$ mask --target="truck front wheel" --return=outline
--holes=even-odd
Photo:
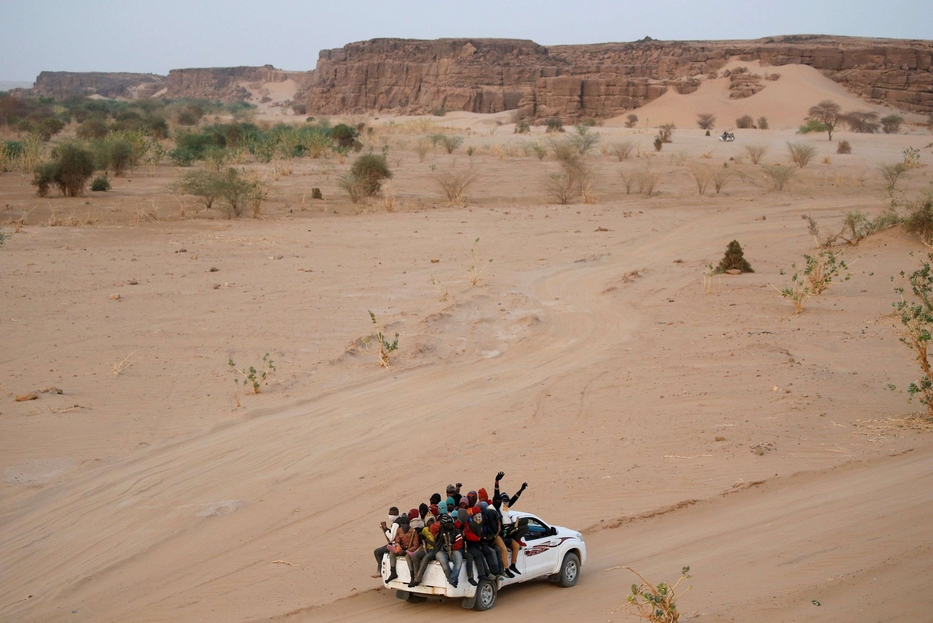
[[[579,556],[575,553],[571,552],[566,554],[562,562],[559,574],[558,583],[561,587],[573,587],[577,582],[581,568]]]

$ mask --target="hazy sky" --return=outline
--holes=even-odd
[[[313,70],[320,49],[340,47],[346,43],[380,37],[432,39],[442,37],[487,37],[531,39],[544,45],[630,41],[647,36],[670,40],[744,39],[783,34],[825,34],[924,39],[933,39],[933,0],[776,0],[697,2],[669,0],[582,0],[553,2],[468,0],[462,2],[369,0],[250,0],[162,0],[158,2],[126,0],[0,0],[0,80],[33,80],[40,70],[149,72],[163,74],[174,68],[273,64],[282,69]]]

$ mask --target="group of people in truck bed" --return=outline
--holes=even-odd
[[[465,561],[468,580],[474,586],[487,577],[499,578],[520,575],[516,563],[519,551],[525,544],[522,539],[527,531],[527,519],[514,517],[509,510],[527,487],[527,483],[523,483],[517,493],[512,497],[500,491],[500,482],[505,473],[500,471],[497,475],[491,500],[484,488],[461,495],[461,483],[447,485],[445,499],[438,493],[433,494],[428,503],[423,503],[406,513],[400,513],[397,507],[389,508],[389,519],[380,524],[388,544],[374,550],[378,572],[372,577],[381,577],[381,563],[385,554],[389,554],[390,574],[385,582],[390,582],[398,577],[396,567],[399,558],[404,558],[410,569],[410,588],[420,584],[429,563],[433,560],[439,561],[451,586],[457,587],[461,567]]]

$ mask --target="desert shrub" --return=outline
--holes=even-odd
[[[448,171],[443,173],[434,180],[450,203],[456,206],[460,206],[464,205],[465,199],[465,192],[469,186],[473,184],[478,178],[477,174],[469,170],[465,170],[457,173]]]
[[[221,194],[222,186],[226,176],[220,172],[203,169],[198,169],[183,173],[173,184],[173,190],[182,194],[194,196],[203,204],[206,209],[210,210],[218,196]]]
[[[892,114],[884,117],[880,120],[884,133],[889,134],[894,134],[899,133],[904,118],[896,114]]]
[[[745,150],[753,164],[758,165],[761,159],[766,152],[768,148],[766,146],[756,145],[746,145]]]
[[[176,120],[179,125],[189,126],[193,126],[198,123],[205,113],[204,109],[199,104],[190,104],[181,109],[176,116]]]
[[[543,160],[547,153],[547,147],[544,145],[536,141],[531,143],[531,149],[534,154],[539,160]]]
[[[724,187],[726,183],[731,177],[731,173],[730,169],[724,167],[716,170],[712,175],[712,179],[716,193],[719,194]]]
[[[798,168],[802,168],[807,165],[816,153],[816,149],[808,144],[802,143],[794,143],[788,142],[787,145],[789,153],[791,159]]]
[[[1,248],[4,244],[6,239],[6,233],[5,235],[1,228],[0,231],[0,246]]]
[[[620,142],[612,143],[609,147],[609,151],[621,162],[629,157],[634,149],[635,145],[632,141],[622,141]]]
[[[903,150],[903,163],[908,169],[920,166],[920,154],[919,150],[913,147],[908,147]]]
[[[843,140],[838,143],[836,153],[839,154],[851,154],[852,152],[851,144],[847,140]]]
[[[740,129],[750,129],[755,128],[754,120],[750,115],[745,115],[736,119],[736,127]]]
[[[413,150],[419,158],[419,162],[423,162],[427,154],[429,148],[427,140],[422,139],[415,143]]]
[[[338,146],[347,149],[353,149],[358,151],[362,146],[358,139],[359,131],[355,128],[342,123],[332,127],[330,133],[331,138],[335,141]]]
[[[580,153],[577,147],[573,141],[569,139],[561,139],[549,138],[547,142],[549,147],[557,161],[562,162],[571,161],[579,158]]]
[[[440,142],[448,154],[452,154],[457,148],[463,144],[464,138],[458,135],[441,135]]]
[[[776,164],[774,165],[762,165],[762,169],[767,175],[771,181],[774,189],[779,191],[783,191],[786,185],[794,175],[796,168],[792,165],[782,165]]]
[[[697,122],[700,129],[706,130],[710,130],[715,127],[715,123],[716,117],[712,114],[706,113],[698,114]]]
[[[375,335],[379,348],[380,366],[389,368],[391,355],[398,349],[399,336],[396,332],[393,342],[389,342],[384,335],[384,328],[380,328],[375,315],[372,311],[368,311],[371,318],[372,324],[377,326],[377,331]],[[367,338],[366,342],[369,343],[370,338]]]
[[[104,138],[109,133],[110,129],[104,118],[93,117],[88,119],[77,126],[76,133],[77,138],[87,140]]]
[[[198,155],[190,149],[182,148],[177,148],[167,152],[170,159],[175,166],[186,167],[190,167],[198,159]]]
[[[931,266],[933,254],[928,254],[927,259],[922,262],[921,267],[909,275],[901,272],[902,277],[908,279],[912,298],[905,298],[905,290],[902,286],[895,289],[900,295],[900,300],[894,302],[893,305],[903,326],[903,335],[900,340],[911,349],[921,370],[921,376],[907,387],[911,399],[919,395],[919,402],[927,408],[927,419],[933,418],[933,373],[928,351],[933,334],[933,278],[933,270]]]
[[[36,187],[37,193],[40,197],[46,197],[52,187],[56,182],[56,178],[58,171],[58,164],[54,162],[47,162],[39,165],[35,167],[32,185]]]
[[[253,204],[254,216],[258,211],[255,203],[265,198],[266,192],[263,184],[257,180],[248,178],[240,174],[236,169],[231,167],[224,173],[219,173],[217,190],[219,198],[224,199],[224,205],[228,218],[242,216],[244,208],[248,205]]]
[[[712,170],[707,166],[698,164],[690,167],[689,169],[696,182],[699,194],[704,195],[713,175]]]
[[[653,145],[656,152],[660,152],[662,150],[663,146],[663,141],[661,137],[662,136],[656,136],[653,142]]]
[[[302,103],[297,103],[292,105],[292,110],[294,114],[301,116],[305,116],[307,113],[307,105]]]
[[[142,125],[143,131],[153,138],[158,139],[164,139],[169,137],[169,128],[167,122],[163,117],[153,116],[144,121]]]
[[[875,133],[880,129],[881,125],[878,119],[877,113],[870,111],[859,111],[852,112],[842,116],[841,118],[848,126],[851,131],[859,133]]]
[[[447,111],[446,110],[443,106],[439,107],[435,107],[430,113],[434,116],[441,117],[445,116]]]
[[[514,133],[521,134],[525,134],[531,132],[531,126],[526,120],[522,120],[516,123]]]
[[[907,203],[907,213],[903,220],[903,228],[909,233],[917,234],[925,244],[933,244],[933,194],[929,193],[919,199]]]
[[[104,147],[106,156],[106,164],[100,168],[104,168],[112,170],[115,177],[119,177],[123,175],[127,169],[132,167],[135,163],[135,156],[133,146],[126,140],[119,139],[106,142]]]
[[[594,127],[600,124],[598,122],[595,118],[590,117],[586,117],[581,119],[580,123],[578,125],[585,127]]]
[[[599,134],[589,132],[589,126],[581,124],[576,126],[577,135],[571,137],[570,139],[578,151],[580,155],[584,155],[592,149],[597,144],[600,139]]]
[[[649,197],[654,194],[655,188],[660,178],[660,174],[647,168],[643,168],[638,174],[636,181],[641,192]]]
[[[57,118],[45,118],[39,122],[36,129],[42,139],[46,141],[50,140],[52,136],[56,135],[62,131],[66,124],[61,120]]]
[[[355,179],[360,181],[363,195],[369,197],[375,196],[380,190],[383,181],[392,177],[392,173],[389,169],[385,156],[370,154],[365,154],[356,159],[350,169],[350,175]]]
[[[626,603],[612,611],[612,614],[624,607],[637,617],[642,618],[652,623],[677,623],[680,613],[677,608],[676,601],[692,588],[692,585],[677,595],[677,589],[683,580],[693,576],[689,575],[690,566],[682,567],[681,577],[672,586],[662,581],[655,587],[639,573],[629,566],[618,566],[606,570],[626,569],[638,576],[642,581],[641,585],[631,584],[631,592],[626,598]]]
[[[840,257],[837,261],[837,254],[824,249],[817,256],[804,255],[805,264],[801,268],[792,263],[791,285],[779,290],[782,296],[791,300],[794,306],[796,315],[802,312],[808,299],[813,296],[817,296],[827,289],[833,280],[840,275],[841,271],[848,271],[848,267]],[[844,280],[848,280],[852,274],[846,272]]]
[[[899,179],[908,170],[907,166],[899,162],[900,163],[888,164],[883,164],[879,166],[879,170],[886,183],[886,187],[889,192],[893,192]]]
[[[563,123],[560,118],[548,118],[545,122],[546,128],[546,132],[551,133],[564,132]]]
[[[111,185],[108,178],[104,174],[93,179],[91,183],[90,190],[94,192],[105,192],[111,190]]]
[[[33,184],[37,187],[37,192],[42,196],[47,193],[50,186],[53,181],[65,196],[74,197],[79,195],[83,192],[88,181],[95,171],[93,155],[77,143],[62,143],[53,152],[51,162],[36,168]]]
[[[659,131],[658,135],[663,143],[672,143],[672,136],[673,130],[677,128],[673,123],[667,123],[659,126]]]
[[[808,120],[815,123],[812,131],[828,131],[828,140],[832,141],[832,134],[837,124],[841,119],[840,106],[830,100],[823,100],[816,105],[810,108],[808,112]],[[800,133],[807,133],[802,131],[803,126]],[[817,130],[817,126],[822,129]]]
[[[586,163],[569,141],[554,141],[555,156],[560,164],[561,172],[550,176],[545,190],[557,203],[564,204],[569,203],[578,196],[589,194],[592,181],[592,172]],[[565,147],[571,145],[569,149]]]
[[[632,170],[626,170],[624,169],[619,173],[625,187],[626,194],[630,194],[633,187],[637,182],[639,176],[639,172]]]
[[[731,270],[738,270],[743,273],[750,273],[754,272],[751,266],[745,258],[743,250],[737,240],[733,240],[727,246],[724,256],[715,270],[716,275]]]
[[[244,387],[251,387],[251,394],[259,394],[262,386],[266,383],[268,379],[276,370],[273,361],[269,358],[270,354],[266,353],[262,358],[258,369],[252,365],[245,369],[239,369],[233,359],[228,357],[228,365],[235,374],[234,381],[238,387],[241,381]]]
[[[769,126],[768,123],[766,116],[762,116],[758,118],[757,123],[758,129],[765,130],[767,130]]]
[[[347,193],[352,203],[358,203],[360,199],[366,196],[363,180],[349,174],[341,176],[338,180],[338,186]]]
[[[630,114],[626,116],[625,128],[634,128],[638,121],[638,116],[635,114]]]

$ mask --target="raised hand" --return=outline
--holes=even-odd
[[[522,491],[526,489],[528,485],[528,483],[527,482],[523,482],[520,488]]]
[[[496,477],[496,482],[500,481],[504,476],[506,474],[502,471],[499,471]]]

